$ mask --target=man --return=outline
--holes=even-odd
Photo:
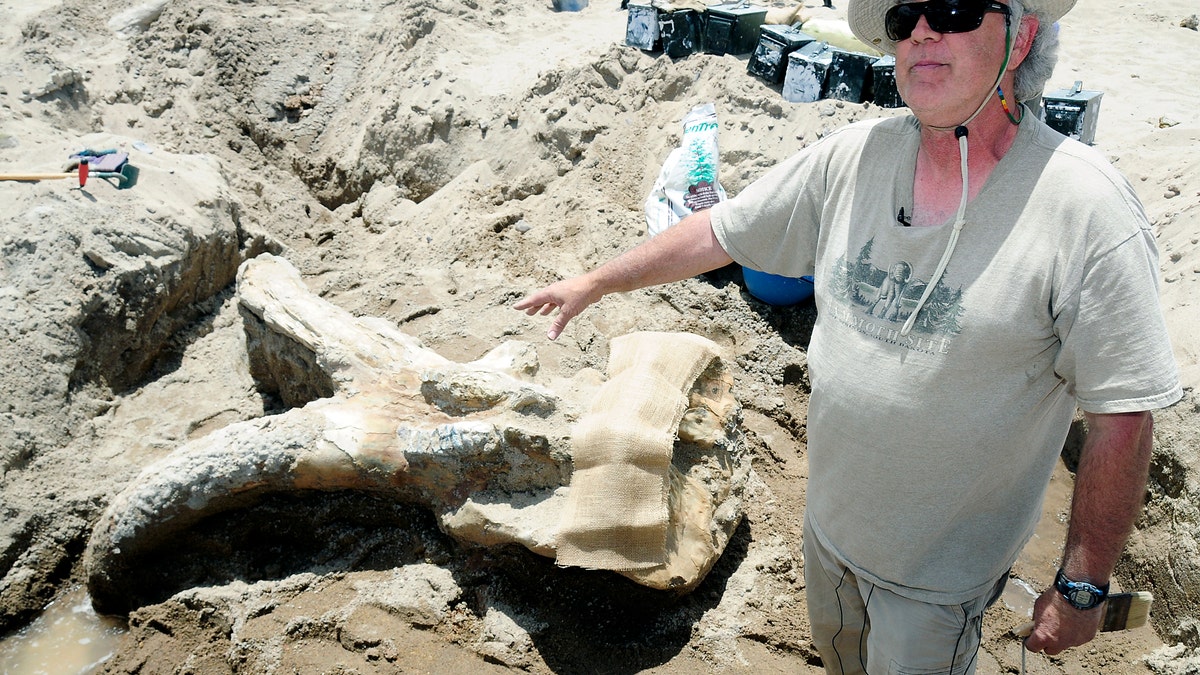
[[[1069,532],[1056,584],[1037,599],[1027,649],[1054,654],[1095,637],[1110,576],[1142,502],[1152,440],[1150,410],[1176,402],[1182,394],[1157,298],[1157,254],[1149,224],[1131,186],[1097,153],[1050,130],[1017,101],[1037,96],[1053,68],[1055,25],[1075,0],[943,0],[898,4],[894,0],[850,0],[847,17],[857,37],[896,57],[897,87],[914,116],[855,123],[804,149],[731,199],[687,219],[590,273],[549,285],[513,305],[531,315],[559,310],[547,334],[556,339],[570,319],[604,295],[686,278],[733,262],[788,276],[814,275],[818,315],[808,353],[812,392],[808,417],[809,478],[804,542],[807,597],[815,642],[830,673],[973,673],[983,612],[1001,593],[1008,571],[1036,525],[1045,489],[1078,405],[1089,427],[1078,468]],[[890,268],[910,270],[896,313],[881,318],[868,312]]]

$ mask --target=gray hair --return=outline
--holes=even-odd
[[[1013,98],[1021,102],[1036,98],[1042,94],[1045,84],[1051,76],[1057,61],[1059,41],[1058,24],[1049,21],[1037,11],[1029,12],[1039,20],[1038,29],[1025,60],[1016,69]],[[1022,16],[1027,12],[1020,0],[1010,0],[1013,25],[1018,27]]]

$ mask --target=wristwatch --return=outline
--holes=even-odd
[[[1055,588],[1067,602],[1077,609],[1082,610],[1094,609],[1106,600],[1109,589],[1109,583],[1099,586],[1083,581],[1074,581],[1065,576],[1064,571],[1060,568],[1056,575],[1054,583]]]

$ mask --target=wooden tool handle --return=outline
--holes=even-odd
[[[41,174],[0,174],[0,180],[21,181],[35,181],[74,178],[79,175],[76,173],[45,173]]]

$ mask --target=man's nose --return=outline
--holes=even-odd
[[[927,20],[926,16],[922,14],[915,25],[910,39],[918,41],[929,39],[942,35],[931,28]]]

